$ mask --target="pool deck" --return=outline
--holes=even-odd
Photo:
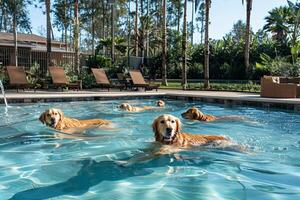
[[[48,102],[72,101],[95,100],[118,99],[143,98],[152,98],[175,99],[216,103],[220,103],[228,105],[243,105],[265,107],[273,107],[300,111],[300,98],[281,99],[277,98],[262,98],[259,94],[255,93],[233,92],[211,91],[191,91],[173,90],[161,89],[157,91],[149,91],[145,92],[141,91],[122,91],[114,90],[109,92],[105,91],[97,90],[69,91],[60,92],[56,91],[19,91],[18,93],[14,90],[6,91],[6,96],[8,103],[25,103]],[[0,96],[0,103],[4,103],[2,94]]]

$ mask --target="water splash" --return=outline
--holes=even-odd
[[[4,87],[2,82],[0,79],[0,88],[4,99],[6,114],[8,110],[8,106],[7,99],[6,99]]]

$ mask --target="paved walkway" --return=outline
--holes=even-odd
[[[229,102],[250,102],[265,105],[265,104],[290,105],[300,107],[300,98],[283,99],[273,98],[261,98],[259,94],[253,93],[231,92],[209,91],[193,91],[171,90],[162,89],[157,91],[149,91],[145,92],[141,91],[122,91],[114,90],[109,92],[105,91],[95,90],[71,91],[60,92],[56,91],[35,91],[37,92],[29,91],[21,91],[18,93],[15,91],[7,91],[6,95],[8,102],[35,102],[44,101],[85,100],[94,100],[109,98],[151,97],[163,97],[179,99],[188,99],[212,102],[226,103]],[[2,95],[0,95],[0,103],[3,103]]]

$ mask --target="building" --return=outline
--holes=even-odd
[[[37,65],[38,64],[40,68],[41,74],[44,74],[47,70],[47,38],[33,34],[28,34],[18,33],[17,37],[18,57],[18,66],[22,66],[28,69],[33,65]],[[4,66],[13,65],[15,64],[14,47],[14,40],[13,33],[8,33],[0,32],[0,65]],[[74,59],[74,52],[66,51],[65,43],[58,41],[53,40],[51,46],[51,61],[57,65],[62,66],[65,64],[71,64],[73,67]]]

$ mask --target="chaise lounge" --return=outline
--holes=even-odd
[[[146,82],[141,72],[139,71],[141,70],[130,70],[129,72],[132,82],[132,86],[135,87],[140,88],[144,88],[145,92],[147,90],[151,90],[156,89],[156,91],[158,90],[159,86],[159,84],[150,84]]]
[[[107,88],[108,90],[108,91],[113,87],[110,82],[106,74],[104,69],[96,68],[91,68],[93,74],[95,78],[97,85],[99,85],[101,89],[102,88]]]
[[[8,74],[9,79],[9,83],[12,87],[16,87],[18,93],[19,89],[23,89],[24,90],[30,88],[30,86],[27,79],[25,70],[21,67],[12,66],[8,66],[6,67]]]
[[[52,79],[52,85],[57,88],[61,87],[63,91],[63,89],[64,87],[70,89],[76,89],[77,91],[82,89],[82,83],[79,79],[76,83],[69,83],[69,81],[68,81],[64,70],[62,67],[50,66],[52,67],[48,67],[48,69]]]

